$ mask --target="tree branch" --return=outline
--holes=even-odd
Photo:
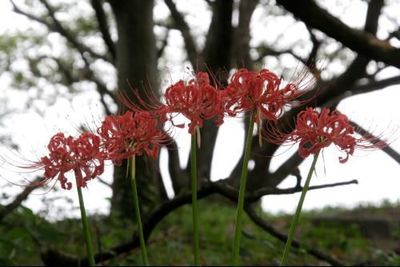
[[[170,137],[169,136],[170,140],[168,140],[166,145],[168,153],[168,168],[170,175],[172,184],[175,194],[178,194],[183,190],[190,188],[190,179],[186,171],[182,170],[181,166],[180,168],[179,153],[178,147],[174,139]]]
[[[272,236],[285,243],[288,237],[274,228],[269,224],[262,218],[256,214],[256,213],[247,203],[244,207],[244,209],[251,220],[262,229],[272,235]],[[329,255],[327,255],[317,249],[309,248],[303,245],[297,240],[292,240],[292,247],[299,249],[303,249],[309,254],[334,266],[344,266],[344,264]]]
[[[56,32],[63,36],[80,54],[86,61],[86,57],[84,56],[85,52],[89,53],[93,57],[102,59],[106,61],[110,62],[106,57],[95,52],[91,49],[74,38],[72,34],[66,30],[56,18],[54,12],[53,8],[44,0],[40,0],[44,5],[53,21],[53,24],[50,23],[43,19],[42,19],[24,11],[17,6],[13,0],[9,0],[13,6],[14,12],[24,16],[45,26],[50,30],[48,31]]]
[[[360,94],[362,94],[367,93],[386,88],[386,87],[398,84],[400,84],[400,75],[377,81],[373,81],[366,84],[364,84],[352,87],[347,90],[340,95],[331,99],[331,100],[327,102],[327,105],[333,105],[333,103],[338,103],[344,99],[350,97]]]
[[[236,64],[239,68],[244,67],[252,69],[253,61],[252,61],[249,53],[250,35],[250,23],[252,15],[259,1],[257,0],[242,0],[239,4],[239,20],[238,25],[235,30],[234,41],[234,46],[235,52],[233,55],[236,59]]]
[[[111,37],[107,20],[107,17],[104,10],[102,5],[104,1],[100,0],[91,0],[91,4],[95,12],[100,31],[103,37],[104,41],[113,60],[114,62],[116,58],[116,50],[115,45]]]
[[[21,205],[22,202],[27,199],[31,192],[38,188],[39,187],[33,185],[41,180],[38,178],[39,179],[35,179],[31,184],[26,187],[25,188],[22,192],[18,194],[12,202],[5,206],[0,209],[0,222],[9,214],[12,212]]]
[[[100,96],[100,101],[104,108],[106,114],[108,115],[112,114],[104,98],[107,94],[116,104],[117,102],[117,98],[113,93],[109,91],[105,84],[96,77],[94,73],[91,69],[89,64],[85,64],[85,66],[79,74],[86,73],[83,75],[76,75],[71,71],[71,67],[67,66],[63,63],[61,59],[53,57],[49,57],[57,63],[59,69],[64,75],[68,82],[72,83],[81,81],[85,79],[92,81],[96,86],[98,92]]]
[[[356,84],[357,80],[365,76],[366,67],[369,62],[369,59],[359,54],[354,61],[350,65],[344,73],[334,80],[322,83],[309,93],[304,95],[304,100],[313,99],[312,104],[315,106],[329,106],[335,105],[338,103],[330,103],[331,99],[342,95]],[[270,178],[261,180],[257,177],[264,177],[268,171],[271,161],[271,157],[259,157],[254,159],[255,161],[255,167],[252,172],[249,173],[249,189],[254,188],[258,188],[268,186],[275,186],[281,182],[285,177],[279,175],[288,174],[292,171],[281,169],[282,172],[276,173],[280,176],[267,176]],[[365,31],[375,34],[377,30],[377,23],[383,4],[383,0],[374,0],[369,3],[364,26]],[[281,129],[292,129],[294,126],[294,119],[303,107],[299,107],[293,109],[287,113],[280,119],[277,127]],[[272,155],[279,147],[278,145],[270,144],[265,144],[262,148],[256,146],[253,150],[255,154],[266,155]],[[288,164],[281,165],[286,168],[291,166],[295,167],[302,162],[295,159],[295,155]]]
[[[181,13],[177,10],[176,6],[172,0],[164,0],[165,3],[169,9],[172,17],[173,18],[177,28],[179,29],[182,35],[185,45],[188,58],[193,67],[193,68],[197,68],[199,60],[199,56],[197,48],[193,38],[190,32],[190,29],[184,18]]]
[[[400,67],[400,49],[393,47],[386,41],[379,40],[373,35],[360,30],[354,29],[349,27],[338,19],[325,10],[321,8],[312,0],[301,0],[297,1],[285,0],[277,0],[277,3],[281,5],[309,26],[318,29],[353,50],[365,56],[378,61],[382,61],[393,66]],[[376,3],[383,2],[382,0],[375,0]],[[371,3],[375,1],[370,1]]]
[[[388,144],[381,149],[381,150],[398,163],[400,164],[400,154],[396,151],[386,142],[375,136],[366,130],[358,124],[353,121],[351,121],[351,123],[353,126],[356,132],[363,136],[370,138],[375,142],[373,143],[385,143]]]
[[[161,47],[157,50],[157,58],[159,58],[163,55],[164,51],[168,44],[169,32],[169,28],[167,28],[167,32],[165,38],[163,39]]]
[[[299,61],[306,65],[307,61],[307,60],[301,57],[294,53],[292,49],[278,50],[276,50],[266,45],[263,45],[256,48],[258,52],[258,58],[254,60],[257,62],[261,62],[262,59],[267,56],[279,56],[283,54],[288,54],[290,55]]]

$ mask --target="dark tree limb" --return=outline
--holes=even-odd
[[[100,96],[100,100],[105,110],[105,114],[112,114],[108,107],[104,99],[105,95],[108,95],[116,103],[116,98],[107,88],[103,82],[98,79],[90,68],[90,64],[85,53],[89,53],[93,57],[102,59],[106,61],[111,62],[105,57],[95,52],[88,47],[81,43],[76,40],[74,36],[63,27],[60,22],[56,19],[54,10],[53,9],[46,0],[40,0],[46,8],[49,14],[53,21],[53,23],[50,23],[42,19],[24,11],[15,4],[13,0],[10,0],[15,12],[19,14],[23,15],[30,19],[39,23],[46,26],[50,31],[56,32],[62,35],[79,53],[81,57],[85,64],[86,73],[89,73],[91,77],[90,78],[96,85]],[[59,60],[54,59],[58,65],[60,69],[64,72],[65,76],[71,78],[72,76],[68,75],[68,71],[71,75],[71,72],[65,68],[63,68],[63,64],[60,64]]]
[[[305,66],[309,66],[307,67],[312,70],[316,68],[315,63],[316,63],[318,51],[321,45],[321,43],[317,38],[313,32],[311,28],[307,27],[307,29],[310,35],[310,37],[312,44],[312,48],[307,60],[305,64]]]
[[[351,88],[354,87],[359,79],[365,76],[367,64],[370,60],[362,55],[358,55],[343,74],[337,78],[328,82],[320,83],[320,86],[313,90],[305,96],[306,100],[315,98],[310,105],[319,106],[335,105],[338,103],[329,103],[331,99],[342,95]],[[281,175],[289,175],[291,171],[286,168],[291,167],[296,168],[301,162],[296,156],[291,157],[289,163],[281,165],[287,169],[284,173],[282,168],[279,176],[268,175],[268,170],[271,163],[272,156],[280,146],[272,144],[267,144],[261,147],[255,145],[253,149],[255,155],[266,155],[270,157],[254,157],[255,167],[253,171],[249,173],[249,190],[262,187],[269,186],[273,187],[277,185],[284,179]],[[372,34],[375,34],[377,30],[377,24],[383,4],[383,0],[372,0],[369,4],[363,30]],[[294,118],[304,107],[298,107],[285,114],[278,124],[278,128],[287,130],[294,127]],[[265,177],[266,175],[270,179],[258,179],[258,177]],[[315,92],[318,88],[319,92]]]
[[[22,192],[18,194],[12,202],[7,205],[6,205],[0,209],[0,222],[9,214],[12,212],[21,205],[22,202],[25,201],[32,192],[33,191],[39,187],[33,185],[41,180],[39,179],[35,179],[31,184],[26,187],[25,188]]]
[[[165,3],[169,9],[176,26],[180,31],[182,35],[184,41],[187,54],[189,60],[195,70],[198,66],[199,58],[198,50],[196,46],[196,44],[190,32],[190,28],[189,26],[182,15],[177,9],[176,5],[175,4],[172,0],[164,0]]]
[[[284,0],[277,0],[277,3],[281,5],[286,9],[294,14],[298,18],[306,24],[321,31],[340,42],[351,49],[365,56],[378,61],[381,61],[393,66],[400,67],[400,49],[391,46],[388,42],[377,39],[374,35],[363,31],[349,27],[331,14],[317,5],[314,0],[302,0],[298,1]],[[377,0],[373,1],[370,1],[370,4],[375,2],[378,6],[382,0]]]
[[[115,61],[116,57],[116,53],[114,41],[112,39],[110,34],[109,27],[107,20],[107,15],[106,15],[102,5],[104,1],[100,0],[91,0],[91,4],[95,12],[100,32],[101,32],[104,41],[107,47],[113,61]]]
[[[88,47],[81,43],[76,40],[74,36],[63,27],[60,22],[56,19],[53,8],[44,0],[40,0],[45,6],[48,11],[49,15],[52,19],[53,23],[49,23],[49,22],[43,19],[26,12],[17,6],[13,0],[9,0],[13,6],[14,12],[24,16],[45,26],[50,30],[48,31],[56,32],[62,35],[81,55],[84,55],[86,51],[88,53],[95,58],[99,58],[108,61],[108,59],[102,55],[98,54]]]
[[[380,149],[384,152],[390,157],[398,163],[400,164],[400,153],[399,153],[395,150],[384,140],[375,136],[371,133],[362,127],[358,124],[353,121],[351,121],[351,123],[355,129],[356,132],[363,136],[373,140],[373,143],[381,143],[388,144],[383,147]],[[379,149],[379,148],[380,147],[376,148]]]
[[[276,238],[286,244],[287,239],[287,235],[280,232],[273,227],[269,224],[254,211],[254,209],[250,207],[251,206],[247,204],[243,207],[249,217],[256,225]],[[296,240],[292,240],[292,247],[298,249],[300,248],[305,250],[309,254],[320,260],[324,261],[334,266],[344,266],[345,264],[339,261],[331,256],[324,253],[316,249],[310,248],[302,244]]]
[[[190,179],[186,171],[182,170],[180,166],[179,154],[179,150],[177,144],[173,138],[169,137],[167,141],[166,147],[168,152],[168,168],[170,175],[173,188],[175,193],[179,193],[182,190],[190,188]]]
[[[160,58],[163,54],[168,44],[169,33],[169,29],[167,29],[166,35],[162,42],[161,46],[157,51],[157,58]]]
[[[237,27],[235,28],[234,39],[234,51],[233,56],[236,60],[236,64],[239,69],[243,67],[247,68],[252,69],[253,62],[250,56],[249,52],[250,48],[249,46],[251,37],[250,34],[250,24],[251,18],[256,7],[259,1],[257,0],[242,0],[239,4],[239,19]]]
[[[346,98],[359,94],[376,91],[387,87],[396,84],[400,84],[400,76],[396,76],[378,81],[374,81],[367,84],[360,85],[352,87],[347,91],[341,95],[333,99],[325,104],[327,106],[335,106],[341,101]],[[294,168],[298,167],[304,160],[304,159],[299,156],[298,153],[295,153],[276,170],[272,175],[274,177],[278,180],[281,180],[288,176]],[[389,146],[386,146],[381,149],[391,157],[397,162],[400,163],[400,156],[394,149]],[[359,125],[354,122],[351,122],[359,134],[364,135],[371,136],[371,134],[366,131]],[[379,142],[379,139],[376,140]]]
[[[53,7],[46,1],[48,0],[39,0],[45,7],[47,10],[49,15],[53,22],[52,27],[52,29],[60,34],[70,43],[77,49],[82,56],[82,58],[87,58],[84,56],[85,52],[86,52],[93,56],[93,57],[102,59],[106,61],[110,62],[106,57],[95,52],[91,49],[85,45],[79,42],[78,41],[61,23],[56,17],[55,11]]]
[[[341,94],[330,99],[327,103],[328,106],[335,104],[333,103],[338,103],[344,99],[350,97],[360,94],[368,93],[382,89],[384,89],[389,86],[400,84],[400,75],[384,79],[377,81],[372,81],[368,83],[354,86],[345,90],[342,91]]]
[[[305,59],[294,53],[292,49],[276,50],[272,48],[265,45],[261,45],[263,46],[257,47],[258,55],[258,57],[254,60],[257,62],[261,62],[262,59],[267,56],[279,56],[283,54],[288,54],[290,55],[297,60],[305,65],[307,64],[307,59]]]
[[[100,101],[102,104],[106,114],[108,115],[112,114],[109,108],[107,103],[105,101],[105,96],[109,96],[115,103],[117,103],[117,99],[115,95],[110,91],[108,89],[105,84],[96,77],[94,72],[91,69],[89,64],[85,64],[84,68],[79,71],[79,76],[73,73],[70,66],[66,66],[60,58],[51,57],[56,63],[59,69],[69,83],[80,82],[78,81],[88,80],[92,81],[96,85],[98,93],[100,94]]]

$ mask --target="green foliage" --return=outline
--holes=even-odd
[[[42,264],[40,257],[41,249],[52,248],[77,256],[84,256],[85,252],[80,220],[76,219],[67,219],[51,223],[34,214],[30,209],[21,207],[15,212],[7,216],[0,225],[0,265],[11,265]],[[322,213],[312,212],[303,214],[300,224],[297,239],[309,248],[315,248],[340,260],[346,264],[385,265],[400,265],[400,256],[373,244],[369,240],[364,238],[357,225],[325,223],[315,223],[314,218]],[[200,218],[200,260],[203,265],[225,265],[230,264],[234,231],[234,223],[235,207],[230,203],[213,200],[201,200],[199,204]],[[192,219],[191,206],[187,205],[168,215],[155,229],[148,242],[148,251],[150,263],[154,265],[189,265],[193,263],[192,244]],[[279,263],[284,244],[259,228],[245,215],[241,248],[241,260],[243,265],[275,265]],[[90,218],[95,252],[107,251],[115,245],[129,241],[135,228],[131,220],[121,220],[116,217],[93,216]],[[297,265],[302,264],[312,265],[327,264],[309,255],[304,248],[291,250],[288,263]],[[131,251],[105,263],[112,266],[135,265],[141,265],[140,248]],[[289,226],[291,216],[274,216],[257,210],[258,214],[280,231],[285,232]]]

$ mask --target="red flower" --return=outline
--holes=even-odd
[[[269,141],[276,143],[290,142],[295,143],[299,142],[299,155],[304,158],[317,153],[322,149],[334,143],[338,148],[346,153],[346,157],[339,157],[340,163],[345,163],[348,159],[348,157],[354,153],[356,147],[368,148],[369,147],[377,147],[382,148],[385,144],[382,142],[378,142],[378,138],[356,138],[354,129],[345,115],[336,110],[331,111],[327,108],[325,108],[320,112],[312,108],[308,108],[298,114],[295,130],[288,134],[279,133],[275,128],[270,128],[268,134],[267,134]]]
[[[150,112],[143,111],[134,113],[129,111],[122,115],[111,115],[106,117],[98,131],[98,132],[102,139],[106,159],[111,159],[115,164],[120,164],[122,159],[126,159],[132,156],[146,154],[153,157],[157,157],[160,148],[160,144],[165,141],[166,137],[157,119],[153,117]]]
[[[63,189],[71,190],[72,184],[65,176],[66,172],[73,171],[77,180],[77,186],[81,187],[85,187],[88,181],[102,174],[104,170],[104,159],[99,151],[100,143],[100,138],[92,133],[83,133],[76,139],[70,136],[65,137],[63,133],[58,133],[52,137],[48,145],[49,155],[41,158],[40,163],[37,163],[38,166],[43,166],[45,171],[44,175],[46,179],[52,179],[57,177]]]
[[[189,131],[192,135],[197,127],[203,127],[203,121],[209,119],[216,118],[216,126],[220,125],[223,121],[223,109],[220,91],[210,84],[210,82],[208,74],[204,72],[200,72],[196,74],[196,78],[191,80],[186,84],[182,80],[170,86],[166,91],[165,96],[168,112],[173,113],[180,113],[190,120],[189,127]]]
[[[266,119],[272,121],[276,121],[283,112],[283,107],[300,95],[298,88],[295,84],[289,83],[281,89],[282,79],[272,72],[266,69],[264,69],[259,72],[250,71],[246,69],[239,69],[232,77],[228,86],[224,92],[225,106],[226,113],[230,116],[235,116],[239,113],[251,111],[255,112],[255,118],[257,122],[261,119]]]

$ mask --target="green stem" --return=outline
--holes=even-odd
[[[251,113],[250,117],[249,126],[246,139],[242,168],[240,180],[239,192],[237,208],[236,214],[235,225],[236,225],[235,232],[233,248],[233,265],[238,267],[239,263],[240,242],[242,227],[242,222],[244,202],[248,172],[248,163],[250,156],[251,149],[253,136],[254,120],[254,113]]]
[[[194,263],[197,267],[200,263],[199,262],[199,218],[198,214],[197,191],[197,157],[196,152],[197,148],[196,133],[195,131],[191,136],[191,173],[192,201],[192,205],[193,227],[193,247],[194,259]]]
[[[318,153],[314,155],[314,158],[307,177],[305,184],[303,188],[294,217],[293,217],[290,228],[287,241],[285,246],[283,255],[281,261],[281,266],[284,266],[286,263],[288,255],[294,236],[299,220],[302,208],[306,194],[308,190],[311,179],[313,172],[315,169],[316,163],[319,155],[319,151]]]
[[[76,185],[78,193],[79,203],[81,214],[81,218],[83,229],[86,244],[88,260],[89,260],[89,266],[95,266],[95,262],[91,236],[87,217],[81,188],[78,184],[78,177],[76,177],[77,182]],[[76,172],[75,175],[79,175],[79,172]]]
[[[149,263],[148,259],[146,246],[143,232],[143,228],[141,218],[138,193],[135,175],[135,156],[133,156],[133,157],[129,159],[129,164],[131,176],[131,188],[133,196],[133,201],[138,228],[140,243],[142,260],[144,265],[149,267]]]

